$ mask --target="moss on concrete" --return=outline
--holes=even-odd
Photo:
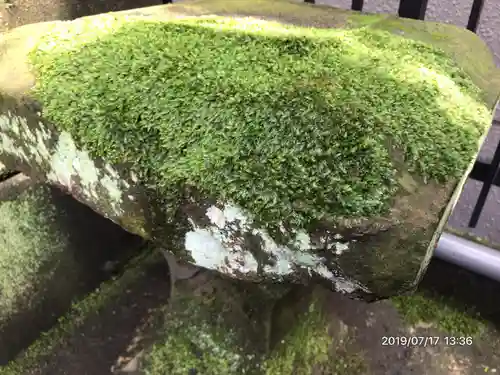
[[[191,301],[185,307],[181,314],[167,313],[164,339],[156,343],[149,354],[147,360],[146,374],[151,375],[169,374],[176,375],[184,375],[196,369],[196,373],[211,375],[230,375],[240,373],[244,374],[248,370],[246,362],[253,359],[240,347],[237,336],[233,330],[225,328],[221,318],[216,315],[201,318],[200,314],[204,314],[196,303]]]
[[[147,353],[144,370],[147,375],[175,374],[184,375],[191,372],[207,375],[226,375],[240,374],[263,375],[304,375],[317,374],[362,375],[367,367],[360,353],[348,351],[347,347],[350,339],[347,332],[341,332],[337,335],[333,334],[328,318],[321,309],[318,299],[308,305],[306,295],[293,302],[280,316],[280,326],[287,332],[269,349],[265,331],[266,321],[258,318],[254,321],[242,308],[249,292],[253,289],[254,297],[260,293],[258,288],[247,290],[248,293],[239,293],[234,282],[215,282],[216,293],[193,291],[186,293],[164,308],[160,338]],[[297,309],[304,311],[296,315],[292,312]],[[290,310],[295,319],[288,320]],[[262,308],[252,303],[252,309]]]
[[[432,44],[454,58],[473,80],[479,86],[483,88],[481,96],[491,110],[493,110],[499,97],[499,93],[500,77],[498,68],[496,67],[490,50],[486,44],[479,41],[477,35],[464,28],[430,21],[423,22],[415,20],[400,18],[393,16],[388,16],[383,21],[372,26],[376,29],[386,30],[392,33],[403,35],[405,38],[409,38]]]
[[[55,25],[31,56],[37,81],[35,93],[44,106],[44,115],[72,135],[81,146],[113,163],[127,162],[146,185],[173,199],[185,186],[193,186],[203,194],[233,202],[253,213],[261,223],[277,223],[285,218],[290,224],[302,227],[315,219],[327,216],[373,216],[386,212],[398,187],[396,173],[399,168],[429,180],[448,181],[461,177],[477,150],[477,140],[489,125],[491,114],[479,97],[479,90],[465,73],[444,53],[428,45],[369,28],[351,29],[308,28],[248,18],[206,16],[196,19],[174,19],[160,21],[106,15]]]

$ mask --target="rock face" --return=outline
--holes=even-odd
[[[57,22],[29,25],[15,29],[0,39],[0,161],[10,168],[57,185],[102,215],[130,231],[172,250],[177,257],[239,279],[326,283],[329,288],[365,298],[386,297],[413,288],[424,273],[432,251],[487,130],[498,95],[499,74],[486,47],[475,35],[452,26],[355,13],[285,1],[234,1],[229,3],[203,0],[90,17],[66,23]],[[474,59],[466,51],[474,50]]]
[[[168,373],[174,375],[194,372],[208,374],[257,374],[268,375],[334,373],[340,368],[345,368],[353,373],[364,374],[365,365],[362,356],[352,356],[348,362],[341,348],[348,340],[348,334],[341,321],[328,314],[328,301],[329,291],[318,286],[311,288],[298,288],[286,294],[279,304],[256,285],[249,283],[239,283],[235,280],[221,279],[207,273],[202,274],[180,285],[181,293],[171,300],[167,308],[163,308],[156,321],[161,322],[156,330],[156,343],[146,350],[138,367],[145,373]],[[248,310],[248,301],[259,301]]]
[[[4,365],[44,331],[52,326],[60,315],[64,314],[74,301],[75,296],[83,295],[94,289],[108,274],[99,270],[106,261],[119,259],[124,256],[130,256],[130,252],[123,252],[124,245],[140,245],[141,239],[124,231],[118,226],[94,213],[90,209],[59,190],[46,184],[34,181],[26,176],[20,174],[0,184],[0,365]]]

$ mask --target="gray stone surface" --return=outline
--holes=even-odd
[[[485,163],[491,163],[493,156],[497,146],[500,141],[500,124],[492,126],[485,141],[482,146],[480,152],[478,156],[478,160]]]
[[[441,0],[429,0],[425,18],[425,20],[445,23],[452,24],[463,27],[467,27],[469,16],[472,6],[473,0],[449,0],[444,2]]]
[[[364,0],[363,10],[364,12],[375,13],[383,13],[388,14],[397,15],[400,1],[398,0]]]

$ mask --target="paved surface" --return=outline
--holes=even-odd
[[[468,223],[483,184],[481,182],[469,179],[465,185],[463,192],[448,222],[449,226],[461,230],[465,230],[472,235],[483,238],[496,244],[500,244],[500,187],[493,187],[490,191],[484,208],[482,212],[476,228],[468,228]],[[484,143],[478,158],[482,162],[490,163],[496,148],[500,141],[500,125],[495,124],[491,128],[486,140]]]

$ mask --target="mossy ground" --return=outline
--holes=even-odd
[[[176,375],[183,375],[194,370],[201,374],[219,374],[223,375],[240,374],[249,374],[255,366],[258,359],[258,352],[264,348],[265,338],[261,336],[261,341],[257,343],[254,329],[254,325],[247,314],[242,310],[243,296],[237,293],[235,286],[238,282],[230,280],[223,280],[215,276],[204,279],[200,284],[188,282],[176,288],[176,293],[168,305],[162,309],[159,327],[160,332],[156,343],[148,354],[146,360],[145,373],[149,375],[169,374]]]
[[[205,375],[244,373],[254,375],[300,375],[304,374],[325,375],[363,375],[369,373],[373,365],[370,361],[371,351],[386,353],[390,348],[380,346],[381,337],[372,337],[373,347],[359,346],[358,338],[366,334],[362,328],[373,334],[382,332],[370,328],[346,326],[345,330],[332,329],[338,321],[335,310],[322,310],[315,302],[299,316],[295,324],[287,326],[291,328],[266,356],[259,350],[254,358],[247,356],[253,352],[242,344],[241,336],[231,334],[247,323],[233,325],[236,320],[215,319],[221,311],[226,318],[230,316],[242,318],[241,312],[231,303],[237,295],[224,293],[232,290],[228,288],[217,288],[221,294],[215,299],[205,292],[192,294],[185,290],[176,303],[169,303],[152,312],[154,325],[150,328],[154,333],[154,345],[145,347],[146,354],[141,366],[143,373],[153,375],[183,373],[194,367]],[[103,309],[121,309],[112,302],[125,293],[144,268],[140,264],[129,271],[124,279],[119,279],[105,285],[88,299],[76,305],[73,313],[62,319],[60,325],[48,333],[23,356],[16,362],[5,368],[0,368],[1,375],[34,374],[28,370],[35,368],[50,353],[64,352],[64,347],[75,337],[79,337],[84,331],[79,330],[91,316],[98,317]],[[407,324],[412,325],[419,321],[432,322],[447,335],[470,336],[474,338],[474,347],[482,342],[491,345],[491,338],[480,335],[482,322],[476,316],[468,317],[465,312],[460,317],[447,298],[438,303],[419,296],[411,296],[401,303],[414,306],[399,309],[407,319]],[[82,368],[87,368],[89,355],[84,353],[96,344],[94,336],[90,345],[87,337],[81,358],[74,356],[76,347],[69,347],[71,361],[82,362]],[[455,355],[462,355],[452,347],[447,348],[443,346],[435,355],[443,357],[443,363],[447,363],[445,350],[451,349]],[[481,353],[478,360],[492,368],[492,362]],[[394,368],[405,368],[404,359],[394,362]],[[419,310],[412,321],[407,310]],[[125,332],[117,324],[116,334],[122,336]],[[436,367],[436,372],[414,372],[420,375],[431,373],[441,374]],[[113,350],[107,362],[115,360],[116,354]],[[108,332],[101,337],[103,342],[109,341]],[[236,330],[232,332],[226,329],[230,326],[235,326]],[[384,324],[399,323],[382,319]],[[234,368],[238,363],[242,366],[235,372]],[[393,368],[391,364],[384,363],[385,368]],[[429,362],[427,369],[433,369],[433,364]],[[474,356],[474,349],[466,355]],[[261,331],[260,338],[266,336]]]
[[[207,375],[227,375],[240,374],[263,375],[308,375],[312,374],[323,375],[331,374],[346,375],[362,375],[366,368],[361,353],[348,353],[346,347],[349,339],[345,333],[333,338],[327,316],[321,311],[320,304],[315,301],[311,303],[309,309],[298,315],[296,323],[288,328],[288,332],[267,354],[261,351],[266,334],[260,333],[261,349],[243,347],[237,333],[245,319],[234,320],[235,316],[241,317],[237,311],[223,308],[218,314],[214,314],[213,309],[217,301],[188,297],[182,298],[182,309],[178,310],[170,305],[165,308],[164,325],[160,338],[147,354],[144,370],[147,375],[175,374],[184,375],[192,371]],[[227,325],[227,314],[233,317],[233,321],[238,323],[232,327]]]
[[[476,151],[478,138],[489,125],[491,115],[480,98],[480,93],[468,77],[446,54],[427,45],[382,32],[365,29],[345,30],[305,28],[246,18],[214,17],[156,22],[132,17],[122,19],[107,15],[56,26],[31,55],[37,82],[35,94],[44,106],[44,115],[72,135],[85,149],[114,163],[128,162],[145,184],[174,199],[185,186],[193,186],[202,193],[236,203],[252,212],[262,223],[275,223],[285,218],[290,224],[302,226],[324,216],[371,216],[385,212],[397,187],[395,175],[401,167],[428,179],[444,181],[461,176]],[[403,154],[404,164],[394,158]]]
[[[444,297],[423,292],[418,291],[414,294],[395,297],[392,301],[406,322],[410,324],[427,323],[433,324],[437,328],[451,335],[459,337],[478,337],[485,332],[486,326],[486,322],[474,309],[469,307],[467,312],[456,308],[457,302],[451,297]]]
[[[361,353],[348,351],[347,346],[349,339],[348,334],[344,332],[332,337],[331,327],[328,318],[321,309],[318,303],[314,301],[291,329],[283,339],[273,350],[264,362],[263,367],[265,375],[285,375],[289,374],[300,375],[316,374],[321,375],[333,374],[344,375],[360,375],[366,372],[366,364]]]
[[[224,295],[232,289],[232,282],[220,282],[218,276],[209,277],[210,282],[203,284],[202,293],[186,291],[171,302],[150,312],[151,331],[155,344],[143,348],[147,351],[141,371],[147,375],[180,374],[184,375],[194,368],[206,375],[235,374],[268,375],[289,375],[292,368],[296,375],[309,374],[312,369],[318,374],[360,375],[365,366],[361,354],[348,352],[346,346],[349,338],[345,334],[332,339],[327,317],[313,305],[298,319],[298,323],[268,355],[263,352],[265,336],[261,331],[254,337],[251,327],[261,326],[261,322],[250,322],[240,308],[237,295]],[[105,283],[93,293],[75,304],[70,312],[59,320],[58,324],[44,335],[8,366],[0,368],[0,375],[45,374],[44,363],[56,353],[64,350],[74,336],[80,336],[80,330],[93,317],[97,317],[131,288],[135,281],[145,272],[146,266],[157,262],[160,254],[156,252],[146,252],[132,262],[123,276]],[[257,346],[251,348],[244,343],[252,337]],[[210,288],[209,284],[217,287],[216,295],[206,293]]]
[[[100,287],[80,301],[75,301],[70,311],[59,319],[58,324],[53,328],[45,333],[14,360],[6,366],[0,368],[0,375],[15,375],[36,373],[40,365],[52,354],[63,347],[71,337],[90,317],[98,314],[107,306],[127,292],[127,288],[137,280],[147,265],[162,259],[160,254],[151,250],[146,250],[130,262],[128,268],[120,277],[116,277],[100,285]]]

